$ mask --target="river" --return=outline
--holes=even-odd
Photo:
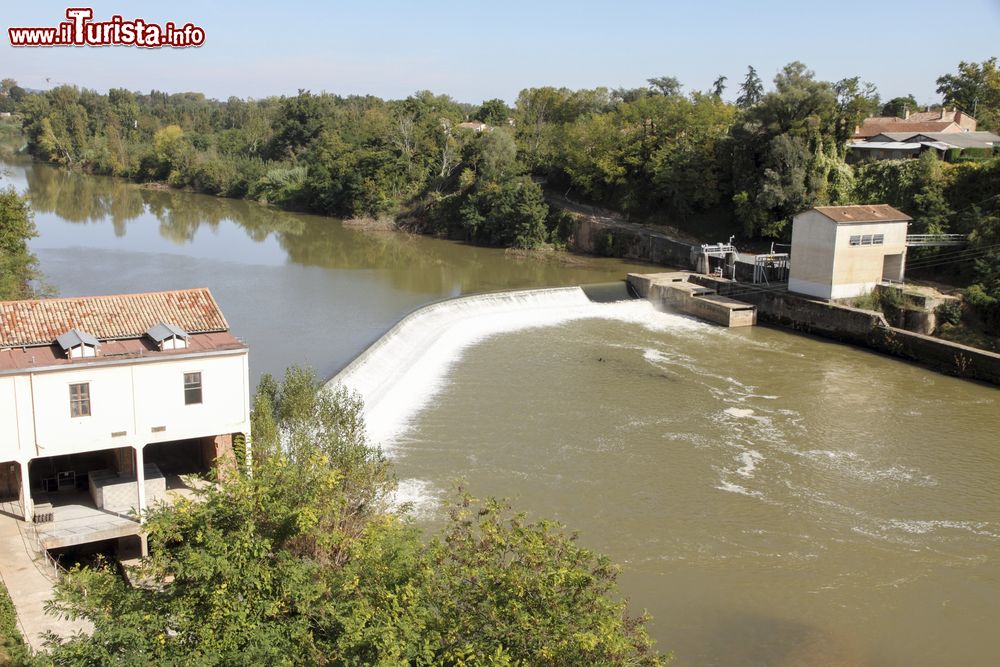
[[[553,517],[580,531],[580,540],[622,564],[621,586],[636,612],[646,609],[655,616],[649,628],[661,647],[675,652],[677,665],[995,665],[1000,608],[1000,395],[995,388],[958,380],[861,350],[763,327],[731,331],[652,309],[647,303],[590,304],[564,289],[500,312],[484,298],[468,307],[462,331],[410,352],[404,344],[391,354],[421,359],[395,378],[409,397],[384,399],[378,430],[420,520],[434,526],[453,480],[464,479],[475,493],[507,496],[533,516]],[[345,229],[336,221],[186,193],[144,190],[117,180],[62,173],[40,165],[12,164],[3,179],[32,195],[40,236],[31,243],[47,278],[62,296],[210,286],[236,333],[250,342],[252,374],[279,373],[291,363],[312,365],[324,378],[336,372],[415,307],[446,297],[493,290],[565,286],[616,279],[637,268],[611,259],[538,260],[432,239]]]

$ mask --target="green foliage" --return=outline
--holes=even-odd
[[[477,108],[425,90],[389,102],[372,96],[340,96],[299,91],[295,96],[257,100],[210,100],[199,94],[134,93],[114,88],[105,95],[64,85],[43,93],[18,94],[17,107],[32,155],[68,166],[140,180],[155,180],[216,195],[248,198],[329,215],[358,217],[405,216],[427,230],[477,243],[532,247],[566,238],[549,219],[549,210],[525,177],[570,197],[641,219],[669,222],[702,237],[741,230],[746,237],[787,237],[791,216],[813,205],[890,202],[916,218],[915,231],[946,231],[958,213],[979,200],[969,192],[985,178],[950,167],[990,167],[987,157],[970,150],[953,165],[932,165],[929,155],[918,161],[878,161],[852,167],[844,162],[845,143],[857,122],[870,113],[903,113],[914,105],[909,96],[881,105],[874,87],[853,76],[834,83],[821,81],[800,62],[785,65],[767,91],[753,67],[749,67],[734,106],[723,101],[724,77],[717,79],[711,91],[685,94],[675,77],[655,77],[643,88],[609,90],[544,87],[521,90],[513,111],[500,99],[486,100]],[[945,75],[938,83],[954,105],[978,104],[987,123],[997,65],[993,61],[960,65],[958,75]],[[480,134],[456,127],[471,116],[494,126]]]
[[[492,664],[499,655],[517,665],[662,665],[665,659],[651,651],[651,643],[641,625],[647,618],[628,618],[624,602],[614,598],[616,568],[608,559],[576,545],[574,536],[552,522],[529,523],[523,514],[512,513],[508,505],[492,500],[478,502],[465,494],[450,508],[448,527],[429,547],[430,565],[436,575],[430,580],[428,596],[434,601],[435,614],[432,619],[445,664],[456,664],[458,655],[475,664]]]
[[[943,95],[945,105],[953,105],[978,119],[978,129],[988,130],[1000,128],[1000,69],[997,56],[980,63],[963,61],[959,63],[957,74],[946,74],[937,79],[937,92]]]
[[[41,277],[37,269],[37,258],[29,251],[27,241],[37,235],[27,200],[11,188],[0,190],[0,300],[28,299],[38,295],[32,283]]]
[[[747,109],[753,106],[760,100],[763,95],[763,84],[754,67],[748,65],[747,74],[740,88],[740,94],[736,101],[737,106],[743,109]]]
[[[5,586],[0,582],[0,665],[8,665],[18,667],[34,664],[40,662],[33,659],[31,650],[25,642],[18,627],[16,612]]]
[[[882,313],[891,319],[895,318],[905,306],[906,300],[901,289],[891,287],[887,288],[877,288],[852,300],[853,307]]]
[[[53,610],[92,621],[95,632],[62,641],[50,638],[50,656],[54,664],[341,665],[662,665],[667,660],[654,652],[644,626],[645,618],[629,618],[615,587],[616,569],[604,558],[576,545],[575,537],[553,523],[528,521],[496,501],[479,502],[463,494],[456,499],[444,531],[425,542],[402,513],[388,503],[395,483],[382,455],[365,442],[360,403],[344,391],[324,391],[310,372],[291,368],[281,384],[266,376],[257,388],[253,413],[254,474],[204,488],[198,499],[152,509],[146,520],[151,553],[131,575],[147,585],[128,587],[111,567],[72,570],[57,586]]]
[[[940,321],[953,325],[958,325],[961,321],[963,312],[962,307],[962,302],[958,300],[947,300],[935,309],[935,313]]]
[[[868,203],[888,203],[910,214],[914,219],[911,228],[911,233],[943,233],[949,231],[955,205],[962,202],[956,198],[952,185],[957,174],[955,166],[941,162],[932,151],[927,151],[915,160],[875,161],[859,165],[856,170],[856,197],[858,201]]]
[[[511,114],[511,109],[502,99],[492,99],[483,102],[476,114],[475,118],[492,126],[497,126],[506,125],[507,121]]]
[[[895,117],[904,118],[907,111],[912,112],[916,111],[918,107],[916,100],[912,94],[904,97],[897,97],[890,100],[884,104],[880,111],[880,115],[884,117]]]
[[[651,91],[657,94],[665,96],[677,96],[681,94],[682,85],[677,78],[666,76],[647,79],[647,82]]]

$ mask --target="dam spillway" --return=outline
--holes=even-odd
[[[609,284],[597,286],[511,291],[453,298],[420,308],[403,319],[328,382],[328,386],[340,385],[359,394],[364,402],[368,433],[372,441],[390,449],[393,441],[406,427],[408,423],[435,395],[451,365],[457,361],[468,347],[491,336],[539,327],[547,327],[587,318],[608,319],[645,323],[649,327],[679,327],[704,326],[681,316],[660,312],[645,299],[630,299],[625,284]]]

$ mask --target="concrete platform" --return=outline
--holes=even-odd
[[[752,326],[756,324],[756,307],[751,304],[718,295],[715,290],[689,281],[690,274],[685,272],[669,272],[652,274],[628,274],[628,281],[639,295],[653,302],[658,308],[680,312],[717,324],[728,327]]]
[[[43,549],[51,549],[72,546],[133,535],[137,535],[141,532],[138,520],[127,515],[97,508],[88,492],[51,496],[53,521],[33,524],[37,539],[38,546]]]

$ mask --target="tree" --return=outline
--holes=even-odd
[[[112,567],[73,570],[58,583],[51,610],[92,621],[94,633],[63,640],[49,638],[50,657],[54,665],[243,664],[414,665],[663,665],[667,659],[654,652],[641,618],[629,618],[615,587],[616,568],[604,558],[577,546],[573,535],[549,522],[530,523],[497,501],[478,502],[464,494],[455,501],[445,531],[425,541],[401,511],[388,504],[394,480],[382,454],[365,441],[360,402],[343,390],[326,391],[307,370],[289,369],[282,384],[265,375],[256,392],[253,415],[253,475],[205,486],[197,500],[153,507],[145,518],[151,554],[129,575],[149,585],[129,586]]]
[[[908,111],[911,112],[916,111],[918,104],[912,94],[904,97],[897,97],[892,99],[885,103],[881,110],[880,115],[887,117],[905,117]]]
[[[945,105],[953,105],[978,119],[982,129],[994,129],[1000,126],[1000,71],[997,57],[993,57],[981,63],[963,61],[959,63],[957,74],[946,74],[937,79],[937,92],[943,96]]]
[[[675,96],[680,95],[682,85],[677,78],[664,76],[647,79],[649,89],[655,93],[666,96]]]
[[[523,514],[513,513],[507,504],[493,500],[478,501],[463,493],[450,508],[448,526],[429,548],[433,576],[429,583],[429,596],[436,611],[430,622],[440,640],[439,654],[450,664],[519,664],[542,665],[662,665],[667,660],[651,650],[651,643],[642,626],[647,617],[629,618],[624,602],[613,597],[617,569],[607,559],[578,546],[574,535],[568,535],[560,525],[548,522],[529,523]]]
[[[831,180],[839,180],[838,160],[839,142],[837,131],[839,116],[837,98],[832,84],[816,80],[813,72],[800,62],[791,62],[774,77],[775,90],[766,94],[741,114],[741,119],[732,128],[733,161],[732,170],[735,213],[747,234],[781,235],[791,217],[803,209],[829,200],[828,186]]]
[[[721,74],[712,84],[712,94],[717,97],[721,97],[725,89],[725,84],[728,79],[729,78]]]
[[[492,99],[483,102],[476,114],[475,118],[489,125],[496,126],[505,125],[512,112],[506,103],[500,99]]]
[[[745,109],[752,107],[760,100],[763,94],[763,84],[754,67],[748,66],[747,74],[743,82],[740,87],[740,94],[737,98],[736,103],[738,107]]]
[[[862,83],[859,77],[844,78],[833,85],[833,90],[837,99],[837,115],[835,135],[838,150],[846,152],[846,142],[853,134],[856,127],[861,123],[863,119],[872,115],[879,109],[880,103],[879,95],[874,84],[867,82]]]
[[[32,286],[32,282],[37,280],[40,275],[37,270],[37,259],[28,249],[28,239],[35,237],[37,233],[27,201],[12,188],[0,191],[0,300],[28,299],[36,296],[36,291]]]

